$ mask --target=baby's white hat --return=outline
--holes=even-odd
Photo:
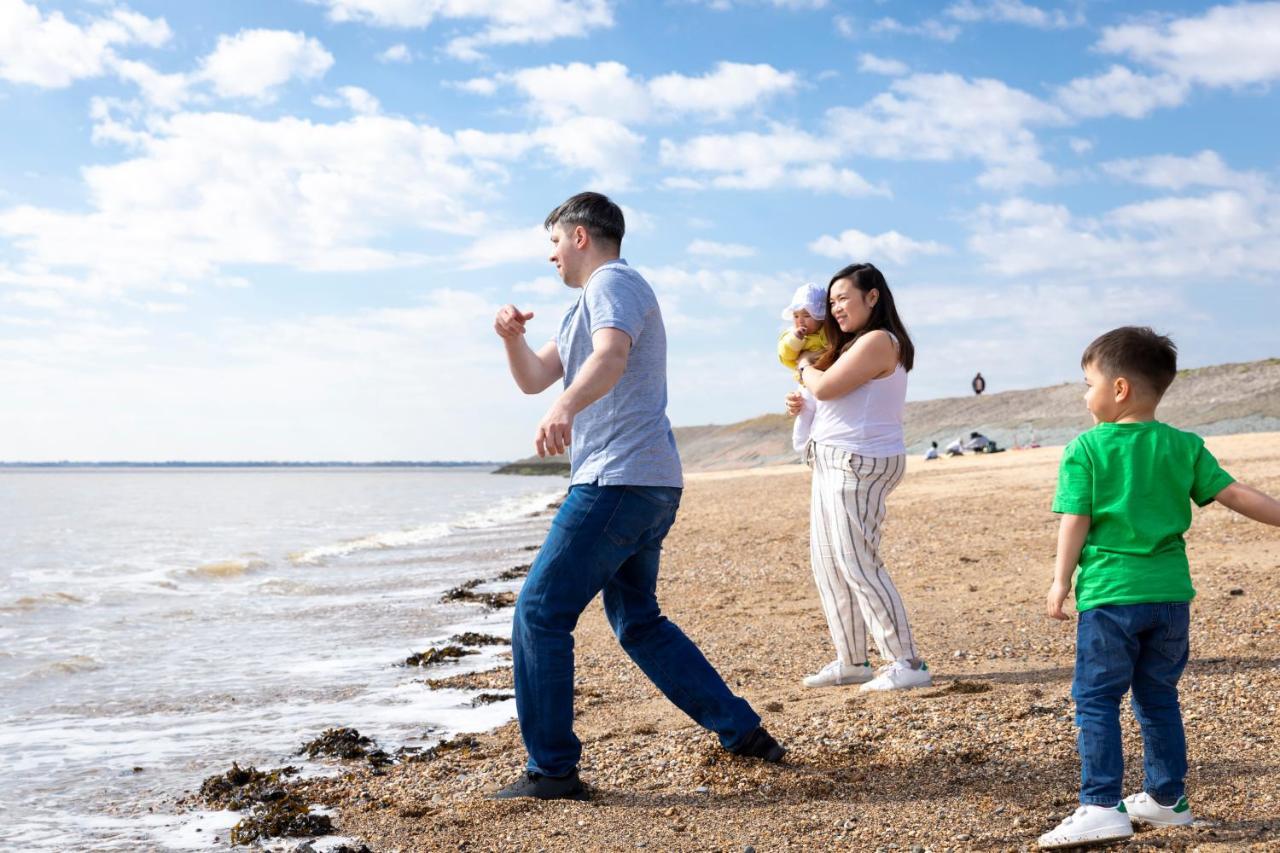
[[[825,318],[826,312],[827,289],[821,285],[810,283],[805,283],[798,287],[793,296],[789,305],[783,310],[781,315],[784,320],[792,320],[794,312],[802,309],[807,311],[814,319],[821,320]]]

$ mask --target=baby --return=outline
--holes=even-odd
[[[782,311],[782,318],[792,323],[791,327],[782,332],[778,341],[778,356],[782,364],[793,372],[794,377],[799,381],[798,366],[801,356],[805,354],[815,357],[827,348],[828,343],[824,327],[826,313],[827,291],[821,285],[805,283],[797,289],[789,305]]]

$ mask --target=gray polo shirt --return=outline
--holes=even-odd
[[[585,484],[683,487],[682,472],[674,438],[666,412],[666,338],[661,312],[653,290],[640,274],[620,259],[606,263],[594,271],[582,289],[577,302],[567,311],[554,341],[565,372],[564,385],[567,389],[593,350],[591,335],[602,328],[618,329],[630,336],[632,344],[624,374],[609,392],[576,415],[572,430],[570,485]]]

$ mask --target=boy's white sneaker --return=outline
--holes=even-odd
[[[1193,818],[1186,796],[1181,797],[1173,806],[1167,807],[1162,805],[1147,793],[1143,792],[1126,797],[1123,802],[1131,819],[1143,821],[1158,826],[1184,826],[1192,824]]]
[[[868,682],[875,676],[869,662],[857,665],[844,665],[837,659],[824,667],[817,673],[803,678],[804,687],[817,688]]]
[[[1092,805],[1082,805],[1071,815],[1066,818],[1054,829],[1040,836],[1038,842],[1039,849],[1050,849],[1123,840],[1133,835],[1133,829],[1123,801],[1115,807],[1107,807]]]
[[[933,682],[926,664],[922,661],[917,669],[902,661],[896,661],[878,670],[877,676],[861,686],[860,690],[868,692],[902,690],[928,686]]]

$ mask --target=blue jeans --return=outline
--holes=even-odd
[[[1177,685],[1188,659],[1189,606],[1188,602],[1123,605],[1106,605],[1080,612],[1078,619],[1076,664],[1072,692],[1076,705],[1076,723],[1079,728],[1078,745],[1082,766],[1081,803],[1113,807],[1122,799],[1123,759],[1119,706],[1126,691],[1132,689],[1132,707],[1142,731],[1144,750],[1144,790],[1162,804],[1171,805],[1183,796],[1187,765],[1185,736],[1180,711]]]
[[[721,744],[730,750],[741,744],[760,723],[760,718],[746,701],[734,695],[696,646],[660,612],[656,592],[661,543],[674,522],[682,492],[679,488],[590,485],[573,485],[555,517],[517,601],[513,625],[514,674],[517,709],[530,770],[550,776],[562,776],[576,769],[582,746],[573,731],[574,658],[572,633],[583,610],[602,590],[606,615],[624,650],[666,697],[700,725],[717,733]]]

